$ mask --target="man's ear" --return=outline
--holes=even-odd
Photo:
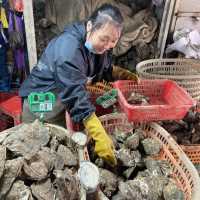
[[[92,30],[92,22],[90,21],[88,21],[86,27],[86,31],[89,32]]]

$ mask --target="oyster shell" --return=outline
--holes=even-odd
[[[184,200],[184,194],[177,186],[174,182],[175,181],[169,181],[169,183],[164,187],[163,192],[164,200]]]
[[[15,180],[19,175],[21,171],[22,167],[24,163],[24,159],[22,158],[18,158],[11,160],[7,160],[5,164],[5,168],[3,176],[1,179],[0,190],[0,199],[4,199],[6,195],[12,186],[12,185]]]
[[[160,143],[156,140],[151,138],[147,138],[142,141],[142,145],[143,145],[145,153],[148,155],[155,155],[159,153],[162,147]]]
[[[99,168],[101,169],[99,169],[100,173],[100,184],[99,182],[100,187],[105,195],[108,197],[111,197],[112,195],[116,190],[118,185],[118,181],[117,176],[108,170],[104,169]]]
[[[24,182],[20,180],[16,180],[18,181],[15,181],[13,185],[12,186],[12,187],[6,196],[6,200],[23,200],[21,199],[29,200],[33,200],[33,198],[30,188],[24,185]]]
[[[29,158],[40,150],[40,148],[47,145],[49,141],[50,135],[49,137],[49,132],[48,128],[44,126],[37,120],[34,123],[30,124],[25,124],[12,133],[14,134],[11,134],[7,136],[3,142],[3,146],[4,144],[14,155],[15,156],[22,156],[26,158]]]
[[[131,153],[130,149],[124,148],[122,148],[117,151],[116,152],[116,157],[117,159],[119,164],[117,164],[123,166],[128,167],[134,167],[136,165],[133,155]]]
[[[0,145],[0,179],[2,176],[4,171],[6,160],[6,148],[7,147]]]
[[[56,178],[54,185],[56,186],[57,190],[56,196],[58,199],[65,200],[79,200],[80,198],[80,190],[79,183],[77,180],[75,174],[74,176],[71,170],[66,168],[65,170],[54,170],[54,172],[53,172]]]
[[[63,145],[59,145],[57,152],[57,154],[61,156],[63,158],[65,166],[77,166],[78,164],[78,155],[75,155],[70,149]]]
[[[132,150],[136,150],[139,145],[140,137],[139,139],[139,135],[137,132],[129,136],[128,137],[124,143],[126,147]]]
[[[31,185],[31,189],[33,194],[37,199],[48,200],[54,200],[56,195],[56,190],[54,189],[50,179],[47,179],[36,183],[34,183]]]

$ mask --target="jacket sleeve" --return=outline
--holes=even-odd
[[[62,66],[58,66],[57,71],[57,84],[59,84],[59,88],[61,88],[59,95],[61,99],[61,100],[66,106],[74,122],[79,122],[81,121],[95,111],[95,107],[91,104],[88,92],[87,93],[85,85],[86,83],[86,78],[79,70],[74,68],[71,63],[63,63]]]
[[[56,71],[55,76],[57,87],[61,89],[58,95],[63,103],[65,104],[67,109],[70,114],[71,117],[74,122],[80,122],[85,118],[89,116],[92,112],[95,112],[95,108],[90,101],[89,93],[86,90],[86,85],[87,79],[86,75],[84,71],[84,65],[86,65],[80,49],[75,49],[74,51],[72,48],[70,52],[63,51],[66,53],[62,56],[64,57],[60,56],[56,63]],[[62,55],[61,51],[59,55]],[[61,47],[61,50],[65,50],[63,49]]]

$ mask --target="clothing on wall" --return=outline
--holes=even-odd
[[[8,37],[7,33],[8,23],[6,16],[5,10],[2,6],[2,1],[0,4],[0,91],[9,91],[10,87],[10,76],[8,71],[6,57],[6,53],[8,45],[8,41],[7,37]]]

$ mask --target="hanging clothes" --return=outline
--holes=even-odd
[[[6,45],[8,42],[6,33],[7,33],[8,26],[8,22],[6,16],[5,10],[1,5],[0,3],[0,45],[3,46],[1,45]]]
[[[16,73],[14,77],[17,78],[18,76],[19,80],[19,84],[21,84],[25,78],[25,47],[24,40],[25,42],[24,35],[24,22],[22,13],[20,14],[21,13],[16,14],[14,11],[10,10],[9,13],[9,26],[8,30],[9,34],[9,43],[11,48],[12,48],[14,55],[14,69],[13,73]]]
[[[2,91],[6,92],[10,90],[10,77],[6,63],[6,46],[1,45],[0,48],[0,91]]]
[[[0,21],[4,29],[5,27],[7,30],[8,26],[8,22],[6,16],[5,10],[2,6],[0,9],[1,9],[0,13],[1,13],[0,17]]]
[[[0,4],[0,91],[6,91],[6,92],[10,90],[10,77],[7,66],[6,57],[7,57],[6,55],[8,43],[7,36],[7,32],[8,24],[5,12],[5,10]]]

